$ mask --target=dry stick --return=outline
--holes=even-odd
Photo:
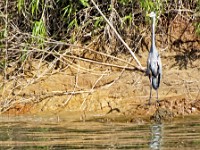
[[[100,64],[101,65],[113,67],[124,69],[125,68],[127,70],[138,70],[138,68],[136,67],[128,67],[128,65],[124,66],[116,65],[117,64],[112,64],[101,62],[95,61],[90,59],[78,57],[73,55],[68,55],[65,53],[66,54],[65,56],[69,58],[73,58],[76,59],[90,63]],[[114,59],[118,60],[127,64],[132,65],[131,63],[122,59],[115,57],[111,55],[109,55],[99,52],[97,52],[89,48],[81,47],[77,46],[73,46],[76,47],[82,48],[99,54],[109,57],[110,57]],[[60,54],[57,52],[51,52],[45,51],[46,53],[50,53],[56,57],[58,57],[55,55],[62,55],[64,54]],[[88,71],[92,71],[85,68],[81,67],[82,69]],[[69,61],[64,58],[63,59],[67,61]],[[43,49],[42,52],[44,51]],[[40,51],[39,49],[38,51]]]
[[[47,74],[47,72],[53,68],[53,66],[57,60],[58,58],[54,60],[49,66],[49,68],[48,68],[41,73],[42,74],[36,73],[31,80],[27,82],[27,84],[22,86],[22,88],[15,94],[18,95],[27,87],[32,84],[36,82],[46,74]],[[44,59],[44,55],[41,59],[39,64],[38,67],[39,69],[41,66],[41,61],[45,60]],[[12,93],[12,92],[17,86],[13,88],[14,89],[10,92],[9,97]],[[42,51],[43,53],[46,51]],[[63,55],[66,54],[65,52]],[[60,58],[62,56],[61,54]],[[19,84],[18,87],[20,86]]]
[[[4,7],[5,10],[5,14],[6,12],[4,21],[5,25],[4,28],[6,32],[5,41],[5,53],[4,54],[5,60],[4,69],[3,67],[4,75],[4,81],[8,80],[7,79],[7,70],[8,56],[8,32],[9,34],[8,29],[8,0],[6,0],[5,3],[5,9]],[[3,94],[5,91],[5,86],[3,86]],[[4,82],[3,84],[5,84]]]
[[[139,61],[135,55],[129,47],[121,37],[118,33],[117,31],[109,21],[98,7],[94,1],[92,0],[91,1],[101,15],[112,29],[115,33],[116,35],[123,44],[129,51],[135,60],[139,67],[137,67],[138,69],[144,71],[145,69],[144,68]]]
[[[200,94],[200,90],[199,85],[197,85],[198,91],[199,89],[197,96],[196,95],[196,100],[197,100]]]
[[[90,59],[78,57],[77,56],[69,55],[66,54],[65,56],[69,58],[72,58],[76,59],[90,63],[93,63],[107,66],[119,68],[123,69],[132,70],[137,70],[137,68],[133,67],[126,67],[129,65],[123,66],[122,66],[114,64],[110,64],[102,62],[94,61]],[[85,71],[89,72],[90,71],[91,73],[91,70],[89,70],[86,68],[80,67],[79,65],[75,65],[78,67],[74,69],[78,70],[77,69],[77,68],[80,69],[80,68]],[[56,57],[57,57],[56,55],[60,56],[58,55],[62,55],[56,52],[51,52],[51,54],[52,54]],[[65,58],[63,58],[64,60],[71,64],[73,64],[73,62],[71,62]],[[92,74],[98,74],[96,73],[92,72],[94,73]],[[130,64],[128,61],[127,64]],[[48,53],[47,51],[46,53]]]
[[[6,32],[5,46],[6,46],[5,51],[5,59],[6,63],[4,67],[4,71],[5,79],[8,77],[6,77],[7,75],[7,70],[6,72],[7,68],[8,63],[7,65],[8,61],[8,32],[9,34],[8,27],[8,0],[6,0],[5,4],[6,2],[5,7],[6,14],[5,23],[5,29],[7,33]]]
[[[90,72],[90,74],[99,75],[103,74],[101,73],[96,72],[98,71],[94,71],[90,69],[88,69],[74,63],[74,62],[67,59],[63,57],[63,60],[65,60],[68,64],[69,66],[77,70],[80,69],[83,71],[88,72]],[[55,54],[54,56],[56,56]],[[74,59],[75,59],[75,58],[74,57]],[[63,61],[62,61],[62,62],[63,62]]]
[[[95,88],[95,87],[100,80],[104,77],[104,74],[102,74],[96,81],[90,90],[90,93],[88,93],[86,97],[84,99],[80,107],[81,109],[82,107],[84,111],[85,110],[87,106],[85,104],[85,107],[83,107],[85,103],[86,102],[89,95],[90,94],[96,89]],[[105,70],[105,72],[106,72],[106,71]]]
[[[126,67],[125,65],[119,76],[112,81],[112,82],[107,85],[101,88],[105,88],[106,87],[107,88],[111,86],[117,81],[120,79],[126,69],[126,68],[128,65],[127,63]],[[128,61],[130,62],[132,58]]]
[[[72,44],[66,43],[67,42],[57,41],[51,39],[47,41],[44,42],[51,44],[61,44],[74,47],[79,48],[81,48],[95,53],[108,57],[118,60],[122,62],[127,63],[132,66],[134,65],[132,64],[131,63],[124,60],[120,58],[115,57],[111,55],[96,51],[90,48],[85,47]],[[145,70],[134,66],[135,68],[136,69],[130,68],[126,68],[132,70],[132,69],[134,70],[138,70],[143,71]],[[23,33],[19,31],[18,31],[19,33],[25,35],[35,37],[27,33]],[[132,51],[131,52],[134,54]]]
[[[66,57],[73,58],[87,62],[92,63],[98,64],[106,66],[114,67],[122,69],[132,70],[136,70],[136,68],[132,67],[128,67],[128,65],[124,66],[122,66],[114,64],[104,63],[105,62],[94,61],[90,59],[87,59],[75,56],[71,55],[73,56],[69,55],[66,55]]]
[[[75,92],[78,85],[78,76],[80,69],[78,67],[78,72],[76,76],[75,77],[75,82],[73,90],[73,92]],[[71,99],[73,95],[72,93],[68,98],[67,100],[63,101],[64,105],[63,103],[63,107],[65,107]]]
[[[82,49],[90,51],[104,56],[109,57],[113,59],[118,60],[125,63],[130,65],[136,68],[135,69],[135,70],[139,69],[136,67],[131,63],[127,61],[120,58],[118,58],[116,57],[102,52],[96,51],[90,48],[76,45],[72,44],[65,43],[60,41],[47,41],[48,43],[55,44],[56,43],[65,45],[73,47]]]

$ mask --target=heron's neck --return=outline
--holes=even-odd
[[[152,40],[152,47],[156,47],[155,46],[155,17],[152,18],[153,23],[152,24],[152,36],[151,34],[152,38],[151,36]],[[154,49],[155,48],[153,48],[153,49]]]

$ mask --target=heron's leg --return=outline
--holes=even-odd
[[[152,80],[150,76],[149,80],[150,78],[150,91],[149,102],[149,106],[151,103],[152,91]]]
[[[149,106],[151,103],[152,91],[152,84],[150,87],[150,91],[149,102]]]
[[[157,98],[157,102],[159,102],[158,97],[158,89],[156,90]]]

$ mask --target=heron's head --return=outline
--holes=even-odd
[[[152,17],[156,17],[156,16],[155,12],[150,12],[152,13],[147,14],[147,16]]]

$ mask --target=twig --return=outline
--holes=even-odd
[[[98,64],[106,66],[114,67],[124,69],[130,70],[134,70],[138,69],[134,67],[127,67],[127,64],[126,66],[122,66],[114,64],[107,63],[101,62],[96,61],[88,59],[75,56],[71,55],[66,55],[67,57],[72,58],[73,58],[87,62]]]
[[[74,93],[76,89],[78,84],[78,74],[80,70],[78,68],[78,72],[76,76],[75,77],[75,82],[73,90]],[[67,98],[69,99],[65,100],[63,106],[65,107],[71,99],[73,94],[72,94]]]
[[[102,74],[96,81],[90,90],[90,93],[87,94],[87,95],[83,101],[80,108],[82,108],[84,110],[86,109],[82,107],[84,106],[82,105],[84,105],[86,101],[88,96],[90,96],[88,95],[92,93],[93,92],[94,92],[95,87],[100,80],[104,77],[104,74]]]
[[[51,39],[48,41],[45,42],[52,44],[56,44],[54,43],[64,45],[76,48],[87,50],[92,52],[95,53],[108,57],[113,59],[118,60],[125,63],[130,65],[133,66],[135,66],[133,64],[127,61],[120,58],[118,58],[116,57],[102,52],[96,51],[90,48],[86,47],[73,44],[70,44],[65,42],[59,41],[55,41]],[[136,66],[135,68],[137,68]],[[143,71],[142,69],[141,71]]]

